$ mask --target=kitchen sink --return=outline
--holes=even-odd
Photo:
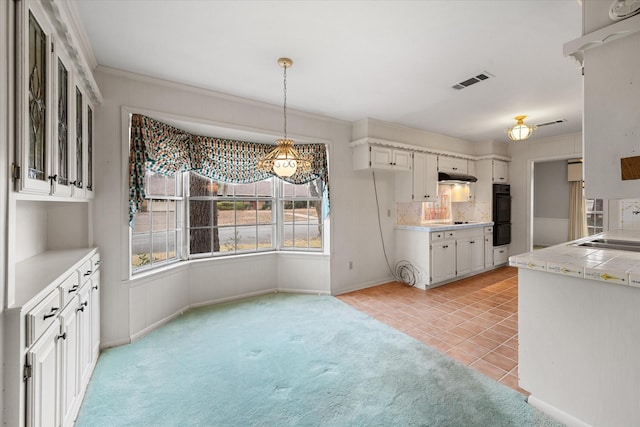
[[[621,240],[615,239],[611,239],[599,238],[589,241],[575,244],[574,246],[587,247],[591,247],[599,249],[608,249],[637,252],[640,252],[640,241]]]

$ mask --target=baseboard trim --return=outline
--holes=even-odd
[[[286,293],[301,294],[322,295],[330,295],[332,294],[328,291],[324,290],[306,290],[291,288],[278,288],[277,292]]]
[[[527,400],[529,404],[555,419],[560,422],[563,423],[569,427],[591,427],[591,425],[539,399],[532,395],[530,395]]]
[[[263,290],[236,295],[228,297],[219,298],[191,304],[187,309],[191,308],[195,308],[208,306],[216,304],[228,302],[246,298],[258,296],[273,293],[280,291],[274,287],[270,289]]]

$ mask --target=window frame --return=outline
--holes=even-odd
[[[150,202],[152,206],[154,202],[160,202],[175,201],[175,217],[174,228],[167,228],[161,231],[154,231],[153,226],[153,218],[150,219],[148,232],[135,232],[135,222],[136,218],[134,215],[134,228],[129,227],[129,266],[132,277],[145,272],[158,269],[184,260],[184,207],[183,177],[181,173],[175,174],[175,182],[174,195],[166,195],[153,194],[148,191],[145,195],[145,201]],[[168,257],[169,251],[166,243],[165,248],[165,253],[167,257],[158,261],[154,261],[153,255],[151,255],[147,263],[137,266],[133,266],[134,247],[134,239],[135,235],[149,234],[149,246],[150,254],[154,253],[154,234],[158,234],[163,231],[167,235],[171,232],[175,232],[175,255],[172,257]],[[147,170],[145,174],[145,188],[150,190],[152,186],[148,185],[149,180],[149,174],[154,172]]]
[[[184,172],[183,183],[184,181],[185,221],[183,238],[186,251],[186,259],[199,259],[216,258],[249,254],[272,252],[278,249],[278,238],[277,193],[277,188],[278,184],[275,177],[270,178],[272,187],[271,196],[259,196],[256,190],[252,196],[236,196],[234,187],[234,195],[222,195],[192,196],[190,189],[191,172]],[[237,244],[233,251],[222,251],[214,252],[213,243],[210,247],[211,251],[192,254],[190,241],[191,231],[194,227],[191,226],[191,200],[198,201],[207,201],[212,203],[225,202],[235,203],[239,202],[256,201],[270,201],[272,206],[272,223],[260,223],[256,217],[256,224],[250,225],[237,225],[237,219],[233,225],[212,225],[195,227],[196,229],[209,229],[213,235],[213,230],[222,228],[224,229],[233,228],[237,231],[237,227],[255,227],[257,234],[259,227],[271,226],[273,238],[272,243],[270,248],[260,249],[258,240],[256,243],[256,250],[237,250]],[[237,185],[251,185],[258,183],[245,184],[223,183],[234,186]],[[211,182],[218,182],[214,180],[200,175],[203,179],[207,179]],[[238,210],[234,209],[234,215],[235,217]],[[211,208],[211,215],[215,211]],[[221,247],[224,243],[220,242]],[[256,240],[258,236],[256,233]]]
[[[280,184],[279,188],[278,209],[279,219],[278,224],[279,228],[278,233],[278,251],[284,251],[318,253],[324,253],[324,243],[325,225],[323,220],[325,215],[324,192],[324,187],[321,189],[319,197],[310,196],[308,190],[306,196],[298,196],[294,194],[293,196],[286,196],[286,185],[297,185],[288,183],[282,180],[278,180]],[[294,219],[292,231],[294,243],[293,246],[285,246],[285,242],[284,238],[285,234],[285,203],[289,202],[293,202],[293,213],[295,216],[295,206],[296,202],[307,201],[307,211],[311,208],[310,204],[312,201],[320,203],[320,210],[317,220],[318,224],[312,224],[308,222],[309,215],[307,213],[307,222],[306,226],[307,232],[307,247],[296,247],[295,242],[295,229],[296,227]],[[312,241],[310,231],[311,226],[316,226],[321,229],[319,239],[320,245],[317,249],[310,245]],[[312,182],[300,185],[310,186]]]

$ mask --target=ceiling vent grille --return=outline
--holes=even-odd
[[[485,71],[484,72],[456,84],[452,85],[452,89],[461,90],[472,85],[488,79],[495,76]]]
[[[560,120],[556,120],[538,124],[535,125],[537,128],[552,125],[562,123],[567,121],[567,119],[558,119]]]

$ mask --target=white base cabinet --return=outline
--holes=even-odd
[[[492,234],[493,226],[480,226],[451,230],[434,231],[427,229],[398,227],[395,231],[396,241],[396,262],[405,264],[412,271],[416,287],[423,289],[443,284],[453,280],[482,272],[493,268],[493,257]],[[487,264],[489,258],[491,263]]]
[[[17,267],[17,282],[21,288],[16,303],[5,311],[5,364],[4,369],[5,425],[21,427],[62,426],[73,426],[98,355],[100,322],[100,287],[99,272],[100,256],[96,248],[46,252],[26,260]]]

